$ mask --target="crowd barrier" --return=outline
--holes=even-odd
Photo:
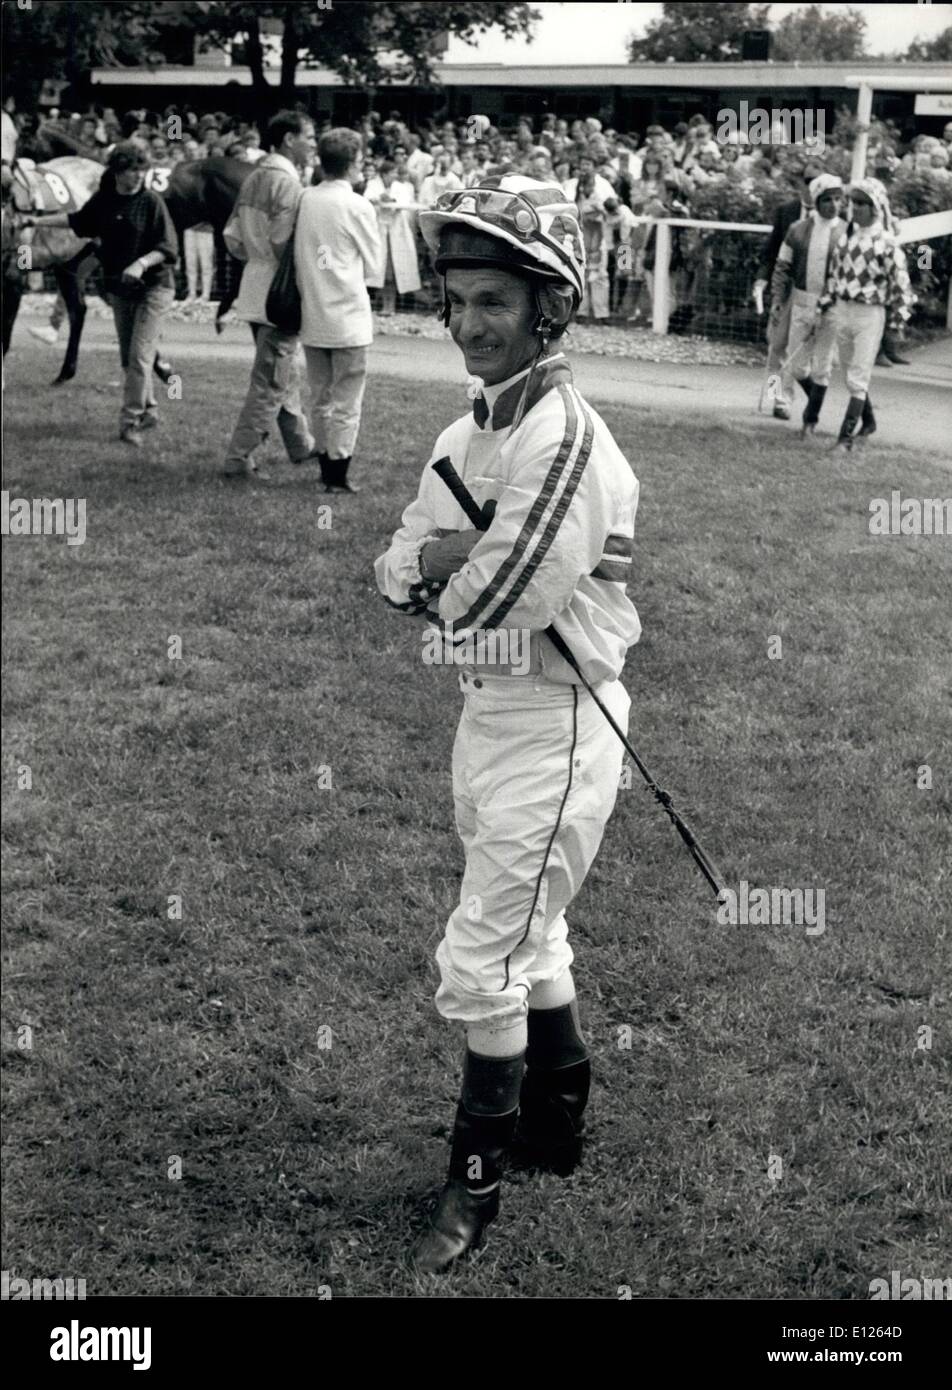
[[[589,279],[591,291],[582,307],[600,321],[619,327],[650,327],[655,334],[683,333],[736,342],[761,342],[766,322],[753,303],[753,290],[769,224],[736,223],[687,218],[650,218],[637,216],[630,244],[604,249],[601,258],[590,258]],[[900,224],[899,237],[910,257],[929,257],[928,243],[952,236],[951,210],[908,219]],[[418,294],[397,298],[397,311],[427,312],[435,310],[440,294],[429,256],[418,234],[418,256],[423,288]],[[213,298],[221,298],[229,278],[239,272],[239,266],[229,262],[217,262]],[[414,214],[425,209],[423,205],[407,205],[395,210],[400,214]],[[42,280],[30,287],[56,288],[49,274]],[[181,264],[177,273],[179,296],[186,292]],[[946,326],[952,330],[952,294],[946,308]]]

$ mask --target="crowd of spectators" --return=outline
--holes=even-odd
[[[806,161],[848,177],[852,134],[845,116],[842,139],[794,146],[781,139],[752,145],[741,132],[723,140],[701,113],[668,129],[654,123],[641,132],[615,130],[594,117],[567,120],[550,113],[538,119],[516,118],[503,130],[484,115],[424,123],[412,130],[399,111],[371,112],[354,125],[363,147],[361,192],[374,204],[385,245],[385,262],[375,287],[383,313],[393,312],[399,295],[432,304],[438,291],[416,225],[415,210],[433,206],[442,192],[472,186],[489,174],[516,173],[557,182],[579,209],[588,259],[587,292],[580,317],[637,321],[650,315],[653,245],[652,218],[667,217],[764,222],[797,185]],[[243,118],[177,104],[160,113],[137,109],[119,116],[111,109],[68,115],[54,111],[42,119],[28,117],[18,122],[23,153],[51,125],[104,156],[116,141],[132,139],[147,146],[161,183],[181,161],[223,155],[254,162],[265,156],[260,127]],[[889,186],[898,176],[915,174],[935,187],[935,205],[952,208],[952,121],[940,137],[919,135],[904,145],[894,127],[876,122],[870,138],[867,171]],[[185,254],[189,298],[209,299],[214,255],[210,230],[198,228],[186,239]],[[696,247],[687,235],[675,238],[675,263],[687,266]],[[320,168],[314,165],[303,175],[305,183],[320,182]],[[332,122],[318,117],[314,122],[318,137]]]

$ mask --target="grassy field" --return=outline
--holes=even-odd
[[[85,1277],[91,1294],[401,1295],[419,1292],[400,1260],[444,1172],[462,1042],[435,1014],[433,953],[456,894],[462,861],[453,826],[449,758],[460,698],[452,672],[423,665],[419,629],[377,598],[372,573],[439,428],[462,409],[461,393],[372,380],[356,473],[367,485],[360,497],[330,498],[279,461],[272,481],[244,491],[215,478],[246,371],[199,363],[141,456],[115,443],[114,359],[89,353],[74,388],[45,389],[51,359],[22,339],[7,376],[7,486],[13,495],[86,497],[88,541],[5,540],[5,1268],[26,1277]],[[870,539],[865,524],[871,496],[945,496],[949,475],[914,455],[872,447],[843,461],[769,427],[680,424],[645,411],[603,410],[643,485],[632,588],[645,629],[626,670],[635,745],[691,818],[730,881],[826,890],[826,929],[717,925],[713,897],[637,779],[622,793],[596,865],[571,915],[579,990],[596,1070],[587,1163],[570,1181],[526,1176],[505,1185],[503,1211],[483,1252],[429,1293],[456,1296],[665,1297],[866,1299],[872,1278],[949,1275],[949,868],[948,539]],[[933,766],[933,789],[916,789],[919,765]],[[31,768],[32,790],[16,790],[19,766]],[[772,636],[782,636],[782,660],[767,659]]]

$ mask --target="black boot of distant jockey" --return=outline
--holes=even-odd
[[[360,489],[347,481],[347,475],[351,460],[351,456],[340,459],[332,459],[328,458],[326,468],[322,463],[322,479],[328,492],[340,491],[356,494]]]
[[[802,417],[802,435],[813,435],[819,420],[820,414],[827,390],[827,386],[811,382],[809,398]]]
[[[868,393],[863,404],[861,419],[861,426],[856,437],[857,440],[870,436],[876,432],[877,424]]]
[[[454,1123],[448,1178],[426,1230],[416,1241],[409,1255],[410,1267],[418,1274],[440,1274],[446,1272],[463,1254],[480,1246],[486,1226],[498,1215],[502,1164],[514,1136],[525,1055],[509,1058],[489,1058],[466,1051],[462,1091]]]
[[[591,1066],[587,1050],[578,1028],[578,1004],[573,1001],[552,1009],[529,1009],[526,1066],[520,1097],[520,1112],[512,1154],[513,1166],[551,1172],[563,1177],[574,1171],[582,1157],[585,1112],[591,1086]]]
[[[816,385],[810,375],[798,380],[798,384],[804,391],[809,401],[809,398]]]
[[[886,333],[883,338],[881,348],[881,352],[890,364],[901,365],[909,365],[911,360],[904,357],[899,352],[897,340],[892,334]]]
[[[852,448],[854,429],[863,412],[865,397],[851,396],[840,429],[836,447],[848,450]]]

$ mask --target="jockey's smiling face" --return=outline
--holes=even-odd
[[[450,309],[449,328],[454,341],[463,353],[467,370],[490,386],[502,382],[530,365],[538,349],[540,339],[531,331],[537,317],[534,294],[526,280],[505,270],[490,268],[449,268],[446,273],[446,291]]]

